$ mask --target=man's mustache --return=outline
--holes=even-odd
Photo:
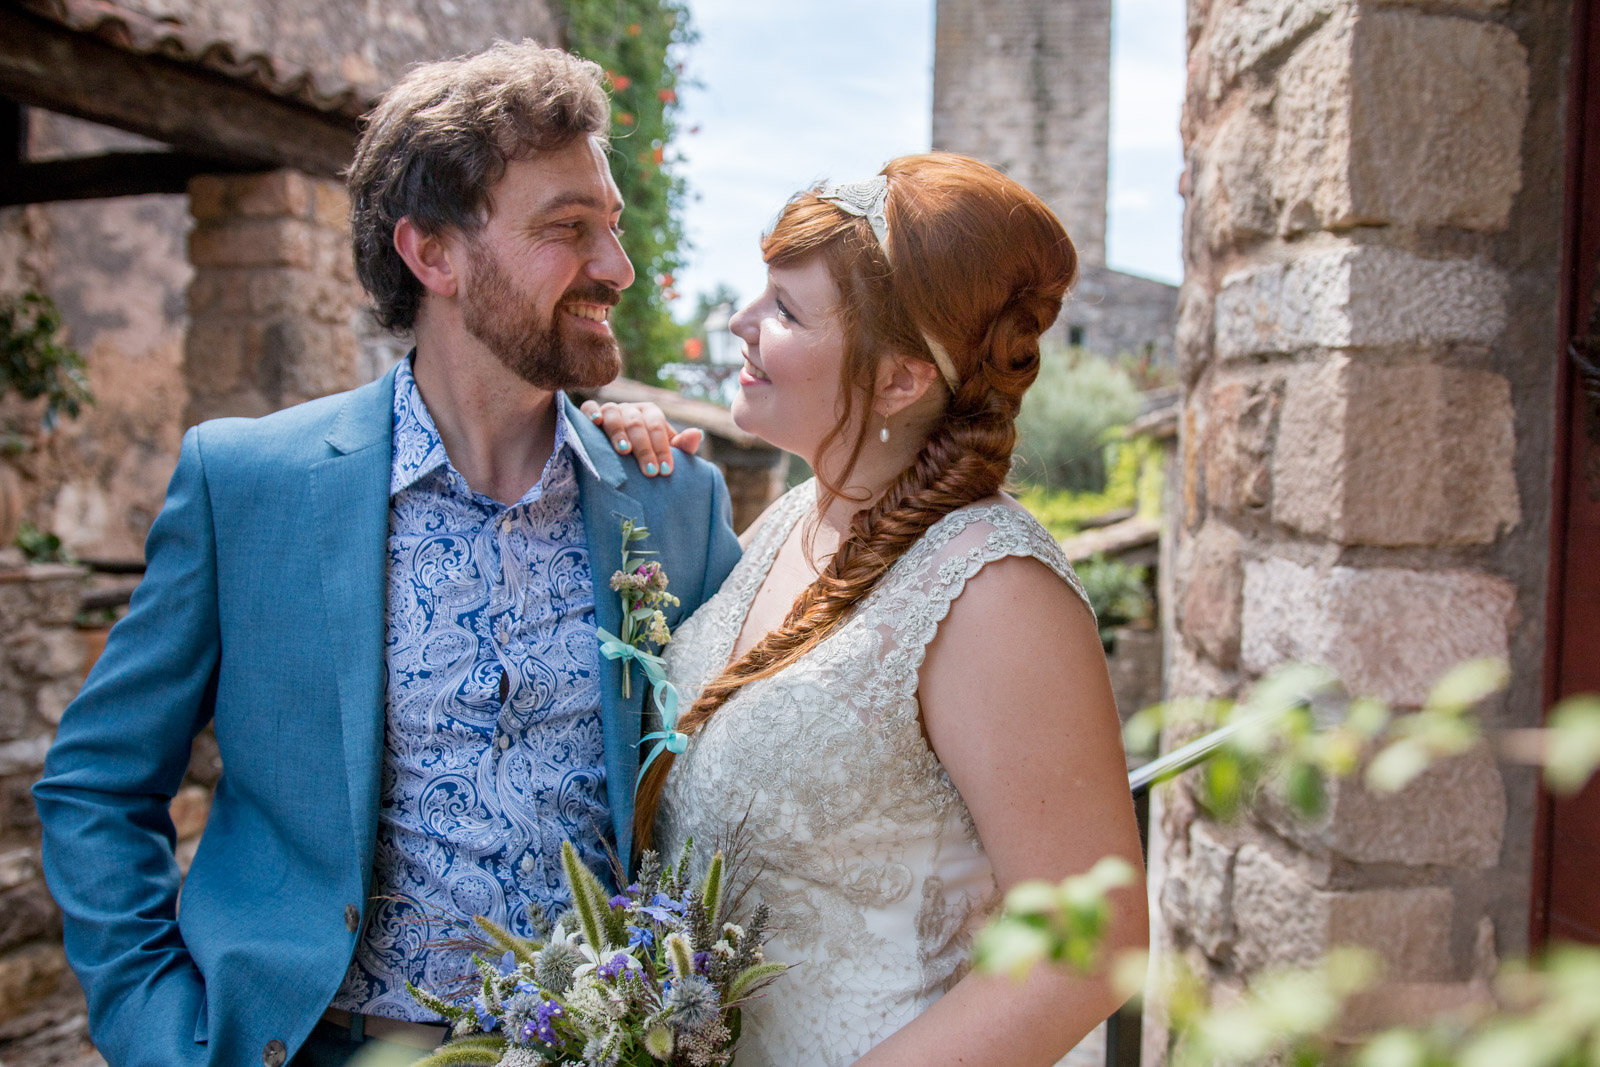
[[[620,301],[621,291],[608,286],[597,284],[570,290],[562,297],[561,304],[578,303],[586,303],[609,307],[614,306]]]

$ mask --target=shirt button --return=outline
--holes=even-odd
[[[360,922],[360,911],[353,905],[347,905],[344,912],[345,925],[350,932],[355,932],[359,928]]]
[[[281,1040],[273,1039],[266,1043],[262,1055],[262,1062],[265,1067],[282,1067],[286,1060],[287,1056],[286,1046]]]
[[[498,738],[498,747],[503,751],[509,748],[511,741],[509,735],[503,734]]]

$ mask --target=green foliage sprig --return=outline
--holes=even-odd
[[[1382,974],[1378,959],[1364,951],[1337,945],[1313,966],[1264,972],[1224,1004],[1214,1004],[1206,985],[1177,953],[1157,958],[1149,967],[1150,983],[1160,992],[1174,1040],[1167,1060],[1176,1067],[1222,1067],[1269,1062],[1304,1067],[1348,1062],[1363,1067],[1600,1067],[1600,948],[1563,945],[1538,962],[1508,962],[1475,1003],[1440,1018],[1391,1029],[1355,1043],[1336,1029],[1351,998],[1374,989]],[[1478,720],[1477,709],[1508,682],[1504,662],[1481,659],[1456,666],[1433,687],[1421,711],[1398,716],[1376,699],[1351,699],[1334,715],[1342,698],[1333,675],[1316,667],[1290,666],[1262,680],[1247,700],[1180,703],[1139,713],[1128,724],[1129,748],[1146,748],[1162,728],[1223,723],[1232,729],[1198,771],[1195,793],[1205,806],[1222,817],[1239,813],[1265,788],[1278,788],[1301,815],[1321,811],[1324,779],[1362,775],[1367,787],[1380,793],[1402,789],[1430,766],[1493,740],[1512,758],[1541,764],[1547,786],[1559,795],[1578,792],[1600,768],[1600,698],[1573,697],[1553,709],[1543,729],[1489,733]],[[1078,877],[1055,887],[1027,887],[978,937],[973,958],[978,971],[1016,975],[1049,960],[1087,973],[1099,967],[1108,894],[1115,882]],[[1132,993],[1150,961],[1129,959],[1113,970],[1117,987]]]
[[[566,0],[567,42],[571,50],[599,64],[607,73],[612,93],[612,169],[625,205],[622,244],[637,273],[637,280],[623,295],[610,320],[622,350],[628,377],[655,384],[659,367],[680,357],[687,329],[673,321],[667,306],[676,296],[673,277],[682,265],[684,242],[681,214],[687,194],[686,181],[674,171],[682,156],[675,149],[682,51],[697,39],[683,0]]]
[[[48,297],[32,290],[0,299],[0,397],[12,392],[24,400],[46,399],[42,423],[51,429],[62,415],[75,418],[93,398],[88,386],[84,360],[78,352],[60,342],[62,322],[58,309]]]

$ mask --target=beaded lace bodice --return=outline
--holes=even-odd
[[[917,689],[925,649],[967,581],[987,563],[1008,556],[1036,557],[1085,596],[1056,541],[1022,508],[1004,503],[964,508],[941,518],[892,568],[839,629],[783,672],[744,686],[695,735],[670,774],[657,822],[658,846],[670,857],[689,835],[703,843],[718,842],[739,825],[745,870],[755,877],[744,908],[764,901],[773,911],[769,958],[800,963],[745,1012],[738,1067],[848,1065],[927,1008],[963,975],[972,935],[998,900],[994,875],[961,797],[922,734]],[[668,673],[687,701],[728,661],[748,611],[782,544],[816,499],[810,481],[787,494],[773,509],[720,591],[679,627],[666,655]]]

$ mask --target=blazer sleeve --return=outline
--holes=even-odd
[[[187,432],[165,502],[146,542],[147,572],[81,691],[66,711],[34,795],[43,833],[43,864],[47,882],[64,914],[65,951],[87,994],[91,1036],[109,1062],[122,1066],[205,1064],[208,1050],[195,1036],[204,1032],[205,983],[184,944],[175,915],[181,876],[174,857],[175,832],[167,808],[185,773],[193,738],[212,715],[213,685],[220,650],[213,520],[197,432]]]

